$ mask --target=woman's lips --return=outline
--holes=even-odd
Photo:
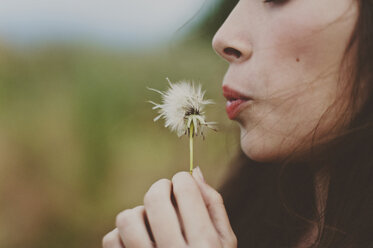
[[[226,111],[228,115],[229,119],[233,120],[234,119],[236,118],[239,113],[240,113],[243,108],[245,102],[246,104],[247,100],[237,99],[238,100],[228,101],[227,102],[226,107]]]
[[[248,102],[252,100],[250,97],[244,95],[239,92],[232,89],[227,86],[223,86],[223,94],[226,99],[227,99],[226,110],[227,113],[230,120],[231,119],[232,120],[236,118],[241,111],[246,107]]]

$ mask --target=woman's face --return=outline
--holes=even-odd
[[[343,114],[343,107],[348,104],[347,94],[349,82],[340,73],[340,64],[358,16],[358,2],[354,0],[279,0],[267,3],[262,0],[241,0],[215,35],[213,39],[213,46],[217,53],[230,63],[224,79],[223,88],[228,98],[238,98],[237,95],[228,93],[232,90],[252,99],[251,101],[228,101],[227,104],[237,104],[239,108],[230,106],[227,111],[230,118],[238,121],[241,131],[241,146],[246,155],[255,161],[268,162],[283,158],[295,148],[306,148],[312,141],[311,131],[317,126],[317,139],[330,136],[332,127],[340,124],[336,121]],[[333,109],[323,114],[337,99],[342,100],[336,102]],[[343,77],[338,81],[339,75]]]

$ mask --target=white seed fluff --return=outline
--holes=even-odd
[[[152,101],[148,101],[154,105],[153,109],[157,109],[159,114],[154,120],[155,122],[161,118],[165,119],[165,127],[169,128],[178,135],[178,137],[189,134],[191,123],[193,123],[195,135],[201,134],[203,137],[204,126],[215,130],[214,126],[215,122],[206,122],[205,119],[204,109],[205,105],[214,103],[212,100],[203,100],[205,92],[204,90],[203,92],[200,84],[196,88],[193,83],[186,81],[181,81],[174,84],[167,78],[169,83],[169,87],[167,91],[163,92],[152,88],[147,88],[162,95],[162,104],[157,104]]]

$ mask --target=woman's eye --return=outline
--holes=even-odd
[[[272,3],[270,2],[276,3],[280,3],[278,4],[286,2],[288,0],[263,0],[264,3]]]

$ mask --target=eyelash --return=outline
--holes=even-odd
[[[287,0],[263,0],[264,3],[269,3],[273,2],[274,4],[279,3],[285,2]]]

